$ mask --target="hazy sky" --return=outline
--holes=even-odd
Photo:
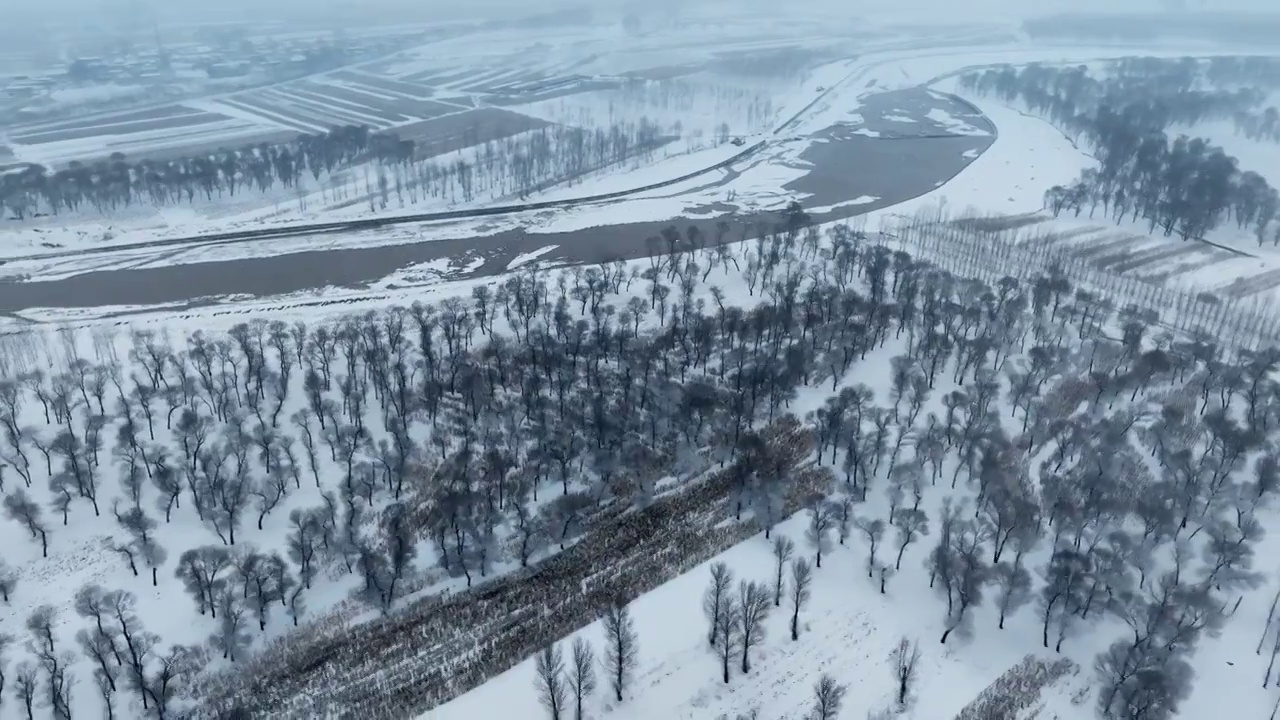
[[[401,20],[419,22],[434,18],[481,17],[508,17],[570,6],[589,6],[605,16],[628,6],[651,7],[653,3],[634,0],[414,0],[183,0],[3,0],[7,7],[3,14],[10,32],[33,22],[46,27],[71,23],[91,25],[101,22],[108,27],[134,23],[150,25],[153,19],[165,24],[219,21],[292,21],[309,24],[308,20],[365,20],[381,24]],[[953,21],[967,18],[1019,20],[1029,15],[1065,11],[1098,12],[1157,11],[1181,5],[1193,10],[1279,12],[1280,0],[814,0],[802,6],[807,14],[825,4],[840,14],[869,17],[915,17],[924,21]],[[677,7],[710,2],[731,9],[734,5],[775,8],[784,14],[797,6],[772,0],[678,0]]]

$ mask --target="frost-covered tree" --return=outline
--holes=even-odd
[[[251,639],[244,621],[246,609],[234,591],[224,588],[213,599],[217,608],[218,626],[210,638],[210,646],[221,654],[222,658],[234,663],[238,657],[242,656],[249,644]]]
[[[16,569],[9,566],[0,559],[0,602],[9,603],[10,599],[16,588],[18,579],[18,574]]]
[[[560,720],[566,709],[568,688],[564,676],[564,666],[562,654],[558,646],[552,642],[537,653],[536,664],[536,682],[539,692],[540,701],[552,720]]]
[[[784,573],[788,562],[794,554],[794,543],[787,536],[779,535],[772,540],[772,551],[775,564],[774,601],[775,607],[780,606],[783,598],[784,582]]]
[[[810,596],[810,586],[812,578],[812,571],[807,561],[803,558],[798,558],[793,561],[791,568],[791,583],[789,591],[792,607],[792,613],[790,623],[792,641],[798,640],[799,634],[799,619],[800,613]]]
[[[38,540],[41,545],[42,557],[48,558],[48,533],[42,517],[42,513],[39,506],[29,498],[22,487],[4,495],[3,504],[7,516],[12,520],[23,525],[33,539]]]
[[[815,554],[815,567],[820,568],[823,552],[829,549],[830,544],[829,537],[831,528],[836,518],[833,506],[824,498],[819,496],[811,499],[808,510],[809,516],[809,522],[806,532],[806,538]]]
[[[910,692],[911,686],[917,676],[917,668],[921,654],[917,643],[904,637],[899,642],[891,653],[890,660],[894,678],[897,688],[897,702],[900,707],[905,706]]]
[[[1022,553],[1018,552],[1012,561],[1006,560],[999,563],[992,568],[992,580],[996,587],[997,594],[996,599],[999,615],[998,627],[1002,630],[1007,616],[1016,612],[1031,600],[1032,578],[1024,565]]]
[[[608,605],[603,611],[602,620],[605,639],[604,667],[617,701],[622,701],[626,687],[634,672],[638,659],[638,638],[627,605],[620,600]]]
[[[884,520],[880,519],[870,520],[860,516],[854,520],[855,527],[863,534],[867,541],[868,551],[867,570],[868,578],[872,577],[877,566],[876,551],[879,544],[883,538],[886,526]]]
[[[756,646],[763,643],[765,638],[765,622],[771,610],[768,592],[762,584],[755,582],[740,581],[737,598],[738,616],[740,630],[741,660],[741,670],[744,674],[750,671],[750,651]]]
[[[26,720],[35,720],[34,705],[38,690],[38,668],[33,662],[22,662],[17,666],[14,676],[13,694],[22,707],[25,713]]]
[[[710,628],[708,635],[709,644],[715,647],[717,638],[720,617],[732,604],[732,585],[733,577],[732,572],[724,562],[716,562],[710,568],[711,580],[703,598],[703,609]]]
[[[819,678],[814,687],[814,699],[813,716],[814,720],[835,720],[840,712],[847,687],[838,683],[828,675],[824,674]]]
[[[583,708],[584,702],[595,692],[597,681],[594,652],[590,642],[584,638],[579,637],[574,639],[572,647],[572,664],[569,670],[568,682],[574,698],[574,720],[584,720],[585,716]]]

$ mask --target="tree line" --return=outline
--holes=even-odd
[[[1127,220],[1145,220],[1151,233],[1160,228],[1167,237],[1176,233],[1181,239],[1198,238],[1225,223],[1234,222],[1239,228],[1252,228],[1260,245],[1266,238],[1280,244],[1280,228],[1274,224],[1280,205],[1280,194],[1258,173],[1238,168],[1238,160],[1206,140],[1179,135],[1170,141],[1168,129],[1175,124],[1192,124],[1256,104],[1259,91],[1252,89],[1227,90],[1199,89],[1196,85],[1201,65],[1192,60],[1164,61],[1150,59],[1117,61],[1100,77],[1091,76],[1083,66],[1072,68],[1034,64],[1019,68],[1008,66],[964,75],[959,82],[967,90],[994,95],[1008,102],[1018,101],[1045,116],[1073,137],[1084,141],[1093,149],[1099,165],[1084,172],[1073,185],[1051,187],[1045,194],[1045,205],[1056,214],[1069,210],[1078,216],[1087,208],[1091,218],[1099,209],[1118,224]]]
[[[593,129],[541,124],[504,138],[482,138],[473,127],[463,132],[467,151],[445,156],[429,140],[400,139],[394,131],[372,132],[368,126],[347,125],[316,134],[301,134],[287,142],[253,144],[186,157],[130,160],[120,151],[93,163],[72,162],[55,170],[34,163],[14,172],[0,174],[0,211],[20,220],[32,216],[92,212],[106,216],[141,204],[159,207],[206,202],[239,195],[296,194],[300,208],[306,210],[307,194],[319,191],[322,202],[340,204],[368,203],[371,210],[386,208],[393,194],[401,206],[435,198],[469,202],[481,194],[522,195],[653,151],[667,140],[656,125],[643,117],[637,122],[621,121]]]

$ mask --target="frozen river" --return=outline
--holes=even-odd
[[[473,223],[434,228],[430,242],[363,246],[346,241],[341,248],[297,251],[259,257],[153,266],[125,262],[52,280],[0,283],[0,313],[12,315],[33,308],[85,308],[105,306],[208,305],[230,296],[268,297],[330,287],[363,287],[410,266],[450,258],[467,267],[465,277],[503,273],[517,256],[555,244],[540,260],[555,263],[589,263],[646,256],[646,240],[672,224],[683,231],[693,225],[712,238],[718,222],[727,220],[735,227],[728,237],[739,238],[738,228],[773,221],[777,213],[753,211],[749,204],[716,203],[679,216],[644,222],[628,222],[556,232],[527,232],[521,228],[476,237]],[[834,124],[806,139],[813,139],[801,155],[806,172],[777,189],[800,199],[817,222],[834,221],[889,206],[929,193],[956,175],[993,142],[995,130],[977,111],[953,97],[920,88],[863,97],[853,120]],[[697,190],[732,183],[735,173],[710,176]]]

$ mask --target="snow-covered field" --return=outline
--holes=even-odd
[[[970,215],[1036,216],[1015,222],[1005,236],[1017,243],[1084,260],[1100,270],[1128,274],[1154,284],[1214,293],[1227,302],[1243,301],[1264,306],[1273,306],[1280,297],[1280,253],[1272,240],[1273,229],[1268,229],[1261,244],[1252,224],[1241,227],[1231,219],[1210,230],[1203,238],[1207,242],[1179,240],[1153,228],[1147,220],[1127,219],[1119,223],[1110,221],[1104,212],[1065,213],[1055,218],[1045,208],[1044,191],[1054,186],[1069,187],[1087,170],[1098,168],[1092,154],[1044,119],[993,98],[964,93],[952,79],[936,86],[960,94],[994,120],[1001,133],[996,145],[1023,146],[1023,155],[1048,172],[1019,179],[1012,187],[1026,191],[1020,199],[1011,195],[1007,204],[999,203],[1000,191],[992,189],[989,200],[971,205]],[[1168,133],[1205,138],[1236,158],[1240,172],[1253,171],[1270,180],[1280,172],[1280,154],[1272,142],[1251,140],[1236,134],[1230,121],[1210,121],[1190,126],[1175,126]],[[1033,142],[1023,136],[1033,132],[1041,136]],[[1011,187],[996,180],[998,187]]]
[[[630,606],[641,644],[638,663],[621,703],[609,699],[607,689],[597,692],[588,703],[589,717],[717,719],[759,711],[761,718],[802,718],[812,705],[814,683],[824,673],[848,689],[840,717],[899,717],[921,720],[951,720],[995,680],[1029,654],[1056,660],[1058,653],[1040,646],[1040,614],[1035,602],[1009,615],[1003,631],[996,627],[999,620],[992,587],[987,587],[987,602],[974,604],[957,633],[943,645],[937,638],[957,620],[944,612],[948,598],[936,596],[927,561],[937,539],[936,522],[943,514],[944,498],[973,500],[977,482],[973,467],[954,493],[951,478],[961,473],[959,453],[947,453],[934,482],[905,489],[907,500],[885,490],[896,483],[901,494],[904,473],[884,472],[871,481],[871,494],[856,507],[859,518],[890,521],[913,502],[935,522],[935,533],[905,547],[899,572],[881,575],[878,565],[868,578],[869,547],[857,528],[840,544],[829,538],[800,617],[798,640],[790,639],[786,601],[765,622],[765,641],[753,655],[754,670],[745,674],[735,671],[727,684],[720,680],[718,661],[708,646],[701,602],[712,562],[724,562],[739,579],[772,582],[774,562],[769,542],[759,534],[634,600]],[[17,570],[17,586],[11,603],[0,606],[5,632],[24,637],[23,623],[40,604],[53,603],[59,614],[55,638],[60,649],[75,648],[75,631],[86,626],[73,607],[74,590],[89,582],[130,591],[136,596],[135,618],[160,637],[149,672],[156,672],[158,658],[173,644],[202,644],[210,634],[227,636],[225,627],[198,613],[173,572],[182,551],[201,545],[220,547],[228,519],[220,515],[202,523],[184,494],[169,523],[157,516],[158,489],[144,483],[142,505],[155,518],[154,539],[130,547],[163,547],[169,552],[137,559],[142,571],[138,578],[128,573],[124,553],[108,551],[107,538],[126,539],[131,534],[117,526],[112,500],[121,499],[128,506],[127,487],[119,481],[131,452],[121,422],[112,419],[103,453],[101,513],[96,515],[82,496],[73,501],[70,521],[59,525],[58,492],[69,493],[73,462],[86,460],[87,449],[74,450],[62,461],[63,450],[51,450],[60,467],[44,469],[46,449],[76,443],[74,432],[87,431],[100,401],[92,400],[92,389],[79,390],[69,375],[63,390],[74,409],[67,420],[46,421],[40,412],[48,397],[21,390],[24,405],[16,411],[5,442],[26,448],[35,482],[30,491],[44,510],[51,542],[48,558],[41,558],[39,546],[19,521],[7,519],[0,526],[0,535],[9,551],[3,561]],[[993,145],[950,182],[913,201],[871,213],[867,220],[869,230],[893,230],[907,217],[936,209],[939,213],[1014,216],[1040,213],[1046,187],[1069,182],[1094,162],[1050,124],[1009,106],[969,97],[995,125],[1000,134]],[[1198,453],[1211,444],[1199,416],[1228,392],[1237,393],[1233,414],[1240,421],[1243,391],[1214,387],[1204,376],[1213,372],[1193,367],[1188,380],[1169,369],[1152,371],[1160,378],[1150,386],[1133,384],[1135,356],[1120,354],[1119,344],[1079,340],[1082,335],[1038,336],[1031,326],[1046,323],[1042,307],[1039,322],[1018,315],[1021,340],[1008,336],[1007,367],[1021,374],[1032,365],[1026,351],[1027,343],[1060,344],[1082,353],[1086,347],[1099,354],[1100,380],[1084,368],[1094,366],[1083,354],[1053,365],[1061,373],[1045,387],[1053,388],[1078,375],[1080,383],[1095,382],[1072,408],[1059,409],[1082,429],[1097,430],[1104,419],[1115,419],[1131,409],[1140,411],[1122,437],[1124,446],[1147,465],[1151,483],[1171,472],[1148,458],[1149,427],[1180,407],[1177,392],[1189,392],[1195,408],[1200,397],[1197,382],[1204,383],[1204,406],[1190,415],[1196,434],[1187,444]],[[164,308],[121,321],[126,327],[164,329],[182,355],[161,372],[175,374],[195,367],[188,331],[199,331],[221,341],[231,326],[256,317],[288,323],[304,321],[313,329],[327,322],[417,301],[431,302],[470,294],[479,287],[496,288],[506,277],[453,281],[451,276],[475,269],[478,259],[451,258],[408,267],[364,289],[315,291],[305,298],[276,298],[230,301],[210,308]],[[146,426],[151,427],[150,403],[155,403],[155,439],[140,444],[150,451],[167,445],[175,462],[183,463],[179,448],[200,433],[186,419],[161,418],[163,401],[180,410],[185,404],[213,413],[215,379],[166,377],[163,394],[155,382],[146,390],[145,346],[131,346],[122,335],[105,330],[112,327],[111,315],[127,308],[99,308],[89,311],[27,312],[27,320],[81,326],[79,335],[42,335],[24,369],[57,368],[67,351],[59,342],[76,342],[81,353],[93,363],[118,364],[119,401],[132,406],[139,435],[144,425],[140,407],[148,407]],[[1275,690],[1259,687],[1271,648],[1267,609],[1277,581],[1260,562],[1257,588],[1224,580],[1227,590],[1213,597],[1233,606],[1220,636],[1203,639],[1191,659],[1197,678],[1178,716],[1195,720],[1221,715],[1229,692],[1232,717],[1264,718],[1277,700]],[[1153,238],[1130,227],[1114,228],[1085,218],[1053,219],[1038,216],[1033,231],[1023,229],[1018,241],[1059,245],[1080,256],[1101,245],[1148,260],[1129,267],[1123,257],[1098,266],[1152,281],[1220,291],[1248,276],[1280,267],[1280,255],[1246,259],[1199,245],[1169,251],[1170,238]],[[781,187],[805,172],[799,157],[808,143],[785,141],[738,169],[734,178],[721,183],[702,178],[617,203],[517,220],[531,233],[562,231],[628,221],[668,218],[685,211],[725,200],[732,193],[748,208],[779,211],[791,198]],[[857,108],[856,97],[875,91],[911,87],[965,67],[997,62],[1124,55],[1124,49],[1018,49],[1008,50],[946,50],[923,58],[908,50],[870,56],[855,63],[832,64],[804,85],[804,97],[814,97],[817,85],[847,84],[849,93],[831,93],[793,128],[797,135],[848,120]],[[1040,720],[1090,718],[1097,703],[1094,658],[1127,631],[1115,614],[1101,610],[1110,603],[1100,600],[1096,613],[1074,622],[1063,612],[1060,622],[1064,639],[1060,653],[1079,667],[1044,692]],[[239,522],[239,548],[251,544],[264,551],[287,554],[291,510],[321,505],[321,487],[336,491],[344,474],[337,455],[341,441],[335,434],[332,456],[321,442],[317,469],[308,470],[301,460],[276,466],[276,474],[297,470],[302,478],[288,481],[281,503],[255,523],[257,512],[247,512]],[[890,390],[895,357],[919,351],[923,330],[913,325],[865,354],[850,373],[802,384],[799,393],[786,399],[786,410],[809,422],[839,390],[863,383],[872,391],[871,403],[884,407],[897,404]],[[472,691],[422,716],[430,720],[539,716],[534,661],[531,657]],[[12,262],[5,270],[17,274],[28,271],[43,279],[86,271],[92,262],[124,267],[170,262],[249,257],[254,253],[283,253],[316,240],[295,239],[250,247],[179,248],[161,258],[144,251],[97,261],[76,259],[54,263]],[[1241,515],[1228,522],[1227,502],[1242,504],[1254,487],[1247,484],[1274,449],[1263,438],[1250,444],[1244,459],[1230,470],[1231,491],[1218,498],[1193,525],[1204,532],[1185,568],[1199,580],[1213,560],[1212,552],[1201,559],[1206,537],[1231,537],[1231,522],[1245,523]],[[720,147],[588,179],[578,191],[606,192],[677,176],[700,164],[713,164],[730,150]],[[328,570],[305,595],[304,621],[338,607],[361,585],[358,571],[341,572],[341,561],[332,556]],[[710,278],[730,304],[748,308],[764,300],[741,270],[751,267],[749,243],[732,250],[735,267],[713,265]],[[918,642],[923,653],[908,704],[898,708],[889,656],[903,637]],[[456,575],[447,578],[436,566],[440,559],[428,539],[420,538],[421,556],[411,562],[415,583],[410,589],[462,591],[464,582]],[[948,348],[937,387],[933,389],[924,413],[946,414],[943,399],[953,390],[975,391],[973,384],[962,389],[950,376],[967,372],[959,364],[968,353]],[[77,678],[74,711],[77,716],[95,715],[100,709],[92,681],[92,663],[77,653],[72,672]],[[301,350],[293,374],[292,395],[282,399],[282,422],[291,436],[303,431],[290,416],[310,403],[301,377],[304,365]],[[280,609],[269,608],[265,631],[250,627],[254,647],[290,632],[289,599],[280,591]],[[811,516],[803,512],[773,527],[771,534],[793,538],[800,556],[811,557],[815,549],[809,539]],[[993,409],[1010,436],[1016,436],[1026,417],[1040,414],[1000,397]],[[615,306],[657,307],[646,281],[636,280],[636,288],[613,292]],[[1044,542],[1036,549],[1027,548],[1027,563],[1035,590],[1039,594],[1051,549]],[[1133,533],[1133,543],[1142,529],[1139,511],[1158,515],[1159,508],[1126,508],[1107,529]],[[235,437],[221,419],[216,425],[216,451],[232,453],[255,442],[251,437]],[[1037,503],[1048,475],[1037,461],[1051,462],[1051,442],[1043,439],[1037,455],[1026,462],[1033,469]],[[255,455],[246,461],[265,506],[273,476]],[[526,271],[539,266],[541,257],[556,248],[551,243],[516,257],[506,269]],[[326,393],[333,419],[352,416],[351,399],[335,388]],[[1108,594],[1133,591],[1132,567],[1122,562],[1119,574],[1108,577]],[[360,451],[362,470],[373,478],[375,465],[389,450],[371,443]],[[697,297],[710,318],[717,302],[706,283],[691,283],[689,298]],[[587,625],[560,642],[565,649],[574,637],[587,638],[603,650],[600,622]],[[1278,533],[1262,537],[1252,552],[1262,559],[1280,551]],[[1115,556],[1125,551],[1123,541],[1101,532],[1088,538]],[[899,550],[894,530],[889,529],[878,552],[882,567]],[[977,129],[944,113],[929,118],[963,135]],[[418,229],[382,236],[395,241],[429,241],[431,233]],[[1091,312],[1086,302],[1067,295],[1072,323]],[[378,411],[369,410],[371,433],[384,440],[389,434]],[[1151,577],[1170,562],[1168,542],[1157,549]],[[1262,528],[1276,527],[1275,508],[1256,507]],[[647,327],[661,326],[675,306],[669,306],[663,294],[661,321],[648,310]],[[280,350],[259,348],[258,363],[265,357],[289,356],[293,350],[284,340]],[[253,361],[239,357],[230,343],[222,347],[223,365]],[[1082,441],[1063,453],[1074,460],[1096,450]],[[252,402],[236,400],[247,424],[265,429],[269,423],[249,420]],[[1143,350],[1155,344],[1170,352],[1175,342],[1150,335],[1140,345]],[[5,492],[12,494],[23,482],[11,471],[5,473]],[[620,265],[627,272],[641,274],[652,261],[640,260]],[[107,372],[99,380],[110,405],[116,393]],[[127,702],[116,710],[119,717],[140,716],[141,709]],[[422,417],[415,430],[423,439],[436,432],[434,418],[430,428]],[[1007,397],[1013,378],[995,374],[998,391]],[[1065,447],[1069,433],[1057,426],[1044,430]],[[10,658],[28,657],[36,653],[16,643],[9,648]],[[853,493],[841,480],[829,489],[837,500]],[[806,261],[816,270],[831,270],[830,263],[811,254]],[[367,242],[367,238],[325,237],[328,244]],[[1130,330],[1112,321],[1102,330],[1117,336]],[[494,566],[495,575],[511,569],[515,562],[509,557]],[[1156,581],[1145,576],[1139,593],[1155,593]],[[0,699],[0,713],[16,712],[13,698]],[[914,457],[923,425],[905,446]],[[956,289],[956,302],[976,300],[978,296]],[[546,193],[547,198],[563,197],[576,191],[560,188]],[[486,221],[487,233],[511,227],[500,222]],[[246,378],[244,392],[272,395],[260,385],[253,390]],[[712,262],[710,251],[690,258],[704,265]],[[1261,636],[1268,643],[1262,656],[1252,651]],[[154,588],[146,567],[161,566]],[[799,94],[779,103],[780,108],[796,107]],[[308,365],[315,363],[319,338],[308,353]],[[4,460],[12,467],[17,460],[8,444]],[[139,240],[138,232],[121,232],[120,240]],[[868,292],[864,277],[853,283],[861,294]],[[850,202],[866,205],[878,199],[860,196]],[[281,461],[278,455],[265,448],[261,458]],[[339,622],[352,622],[358,613],[351,609]],[[191,477],[209,472],[192,463]],[[997,362],[982,352],[977,364]],[[233,389],[238,398],[241,388],[222,386],[223,397]],[[373,392],[385,403],[389,397],[382,388]],[[422,441],[422,458],[435,451]],[[572,284],[573,270],[557,276]],[[22,348],[23,339],[11,339],[10,348]],[[29,381],[46,393],[44,379]],[[226,667],[214,650],[213,666]],[[1103,593],[1095,579],[1089,594]],[[962,347],[972,346],[965,327]],[[143,389],[130,393],[129,379]],[[226,571],[227,582],[236,582],[234,573]],[[233,646],[242,643],[232,629]],[[566,305],[577,308],[576,294]],[[895,283],[891,293],[906,293]],[[486,381],[476,373],[476,388]],[[404,73],[422,70],[405,65]],[[281,325],[278,331],[287,334],[289,325]],[[359,610],[362,619],[375,613]],[[474,309],[462,305],[468,318]],[[1180,533],[1162,526],[1174,538]],[[387,506],[380,497],[378,513]],[[944,82],[939,89],[955,90]]]
[[[893,218],[943,203],[953,213],[1014,215],[1040,211],[1045,188],[1069,182],[1094,161],[1047,122],[985,98],[970,98],[1000,131],[995,143],[947,185],[906,204],[872,212],[869,225],[879,227],[880,217]],[[739,208],[776,209],[797,196],[778,189],[806,173],[806,163],[800,159],[808,142],[787,139],[741,168],[737,178],[710,176],[622,201],[558,212],[444,225],[446,236],[466,231],[487,234],[520,227],[529,232],[552,232],[636,221],[661,220],[733,198]],[[783,107],[782,114],[800,109],[802,98],[818,96],[817,87],[839,89],[818,102],[792,129],[797,136],[840,122],[860,122],[857,97],[872,93],[903,88],[985,63],[1072,60],[1140,54],[1176,54],[1161,48],[961,48],[889,50],[868,53],[853,63],[824,64]],[[1164,237],[1149,237],[1144,227],[1110,228],[1107,223],[1066,217],[1028,229],[1022,234],[1068,234],[1065,239],[1098,247],[1106,240],[1130,238],[1126,251],[1160,255],[1137,270],[1149,277],[1191,288],[1222,289],[1275,268],[1269,258],[1244,258],[1203,245],[1185,244],[1175,252]],[[53,278],[99,268],[128,267],[139,260],[151,264],[233,259],[293,252],[304,249],[429,241],[435,234],[429,225],[344,236],[276,240],[175,251],[152,257],[143,254],[11,263],[4,268],[6,274]],[[731,151],[727,147],[659,161],[648,167],[607,171],[575,185],[552,189],[535,198],[560,199],[588,193],[619,190],[682,174],[705,162],[711,164]],[[55,241],[48,233],[18,235],[4,249],[15,254],[51,252],[104,243],[99,237],[88,233]],[[132,231],[112,227],[108,244],[185,234],[202,226],[189,214],[181,214],[162,229]],[[281,199],[281,213],[296,212],[296,199]],[[353,218],[368,210],[367,204],[347,208]],[[933,86],[946,91],[956,90],[951,80]],[[231,227],[203,220],[209,229]],[[50,320],[60,312],[32,314]],[[280,305],[269,301],[252,303],[257,307]],[[862,196],[851,203],[860,204],[870,199]],[[1232,239],[1214,238],[1229,245]]]

